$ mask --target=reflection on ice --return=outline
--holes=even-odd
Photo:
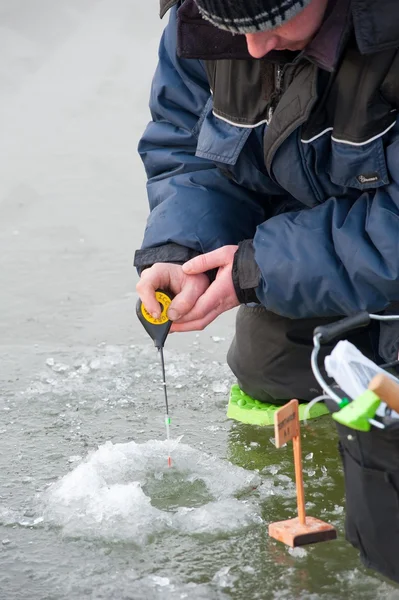
[[[123,540],[143,544],[153,536],[167,530],[184,534],[206,534],[219,535],[237,531],[260,521],[257,508],[249,502],[240,501],[237,497],[250,491],[260,483],[258,475],[196,450],[184,444],[172,441],[173,469],[168,469],[166,459],[168,451],[168,442],[150,441],[143,444],[132,442],[125,444],[106,443],[62,479],[50,487],[44,497],[44,517],[46,521],[62,528],[65,535],[95,537],[115,541]]]

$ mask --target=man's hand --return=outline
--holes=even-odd
[[[202,273],[197,275],[192,275],[184,273],[182,266],[169,263],[156,263],[150,268],[144,270],[138,283],[136,289],[146,309],[156,318],[160,317],[161,311],[160,306],[155,296],[156,289],[162,289],[169,290],[175,295],[168,312],[168,316],[172,321],[176,320],[190,312],[193,308],[197,301],[204,293],[210,284],[208,276]]]
[[[202,330],[221,314],[239,305],[232,279],[232,269],[234,256],[238,248],[235,244],[230,246],[226,246],[211,252],[192,259],[183,265],[182,270],[187,277],[198,277],[207,271],[213,269],[218,268],[216,280],[199,296],[194,306],[188,311],[181,315],[179,319],[174,319],[170,316],[175,322],[172,327],[172,331],[181,332],[198,330]]]

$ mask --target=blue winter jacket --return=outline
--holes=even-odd
[[[153,82],[150,103],[152,118],[138,147],[147,172],[150,213],[141,250],[137,253],[136,264],[139,268],[160,261],[182,262],[196,253],[205,253],[225,245],[244,243],[239,277],[245,289],[252,285],[258,301],[271,311],[293,318],[346,315],[362,310],[382,311],[399,299],[399,126],[396,122],[396,90],[392,81],[399,78],[398,43],[386,45],[378,53],[369,47],[362,54],[358,49],[361,41],[342,58],[339,69],[324,70],[311,59],[305,61],[317,76],[318,96],[309,107],[299,126],[289,125],[283,119],[301,103],[300,90],[307,86],[307,66],[297,69],[277,101],[277,107],[270,120],[270,101],[260,122],[248,123],[238,112],[230,118],[222,108],[215,110],[217,79],[211,94],[209,62],[192,58],[182,58],[177,49],[178,8],[174,6],[159,49],[159,62]],[[371,90],[374,114],[369,118],[370,105],[362,81],[375,76],[379,70],[370,65],[372,60],[383,62],[384,76]],[[231,102],[225,63],[213,62],[212,68],[219,65],[225,69],[225,78],[219,86],[219,104]],[[323,86],[336,86],[333,98],[323,105]],[[376,100],[387,80],[386,94],[376,109]],[[264,147],[266,138],[278,134],[278,142],[270,138],[267,156]],[[256,277],[255,283],[245,284],[247,272]],[[353,83],[350,97],[340,98]],[[239,84],[230,81],[232,91]],[[325,113],[317,114],[321,104]],[[345,86],[338,80],[346,77]]]

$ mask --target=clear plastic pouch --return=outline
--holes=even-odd
[[[338,342],[330,355],[325,358],[325,368],[329,376],[333,378],[341,389],[351,398],[354,399],[366,390],[372,378],[379,373],[383,373],[387,376],[391,378],[399,384],[399,380],[388,372],[382,369],[372,361],[366,357],[350,342],[345,340]],[[386,412],[387,405],[382,402],[377,411],[377,415],[384,416]],[[399,414],[392,410],[390,417],[399,419]]]

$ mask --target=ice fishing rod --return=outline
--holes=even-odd
[[[155,296],[161,307],[161,313],[159,317],[155,318],[149,313],[140,299],[137,301],[136,311],[138,318],[153,341],[155,346],[159,353],[160,357],[162,373],[162,379],[164,392],[166,413],[165,416],[165,423],[167,439],[169,442],[170,436],[170,425],[171,421],[169,413],[169,406],[166,382],[165,364],[163,351],[165,342],[169,333],[172,323],[167,316],[167,312],[172,301],[171,293],[161,290],[157,290]],[[168,467],[172,466],[170,454],[168,457]]]

